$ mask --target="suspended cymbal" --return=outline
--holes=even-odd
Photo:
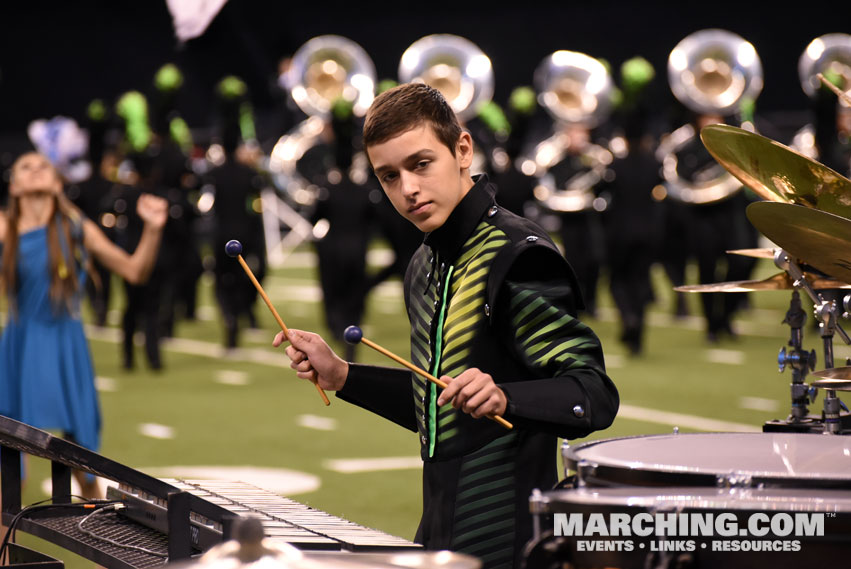
[[[742,256],[746,256],[755,258],[774,259],[774,256],[777,249],[773,248],[753,248],[751,249],[745,249],[727,250],[726,253]]]
[[[765,200],[784,203],[793,203],[851,218],[851,181],[823,164],[806,157],[788,147],[773,140],[737,127],[717,124],[704,127],[701,131],[701,138],[706,148],[721,165],[744,184]]]
[[[721,292],[743,292],[775,290],[790,290],[795,288],[791,278],[787,273],[783,272],[763,280],[749,280],[679,286],[674,288],[675,291],[708,293]],[[847,288],[851,289],[851,285],[842,282],[829,279],[810,273],[804,273],[809,283],[816,289],[826,289]]]
[[[851,366],[847,367],[842,367],[826,369],[812,372],[812,375],[819,378],[811,383],[812,386],[825,389],[830,389],[842,391],[851,391]]]
[[[767,202],[757,202],[749,205],[746,211],[747,217],[760,232],[787,252],[791,257],[799,259],[821,272],[846,283],[851,283],[851,219],[799,205]]]

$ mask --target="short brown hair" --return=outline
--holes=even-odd
[[[439,141],[448,147],[454,157],[455,147],[463,131],[456,115],[441,93],[436,89],[422,83],[406,83],[385,91],[376,97],[366,114],[363,132],[363,147],[367,148],[372,145],[379,144],[417,127],[424,123],[429,123]]]

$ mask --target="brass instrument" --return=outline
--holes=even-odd
[[[592,129],[609,117],[612,107],[613,83],[609,72],[600,61],[583,53],[563,50],[559,50],[546,57],[534,71],[534,84],[539,93],[538,97],[541,104],[557,122],[582,125]]]
[[[290,91],[295,102],[309,116],[327,116],[333,103],[339,96],[353,103],[353,110],[356,116],[364,116],[374,97],[376,74],[374,64],[364,49],[352,40],[336,35],[322,35],[309,40],[293,55],[291,65],[285,73],[284,83]]]
[[[493,95],[494,78],[491,61],[485,53],[474,43],[460,36],[449,34],[433,34],[421,38],[413,43],[402,54],[398,69],[398,78],[401,83],[418,82],[424,83],[440,91],[458,117],[463,122],[475,116],[482,104],[490,101]]]
[[[810,99],[814,98],[821,86],[818,76],[829,72],[837,74],[843,78],[842,88],[847,91],[851,86],[851,35],[843,33],[831,33],[814,38],[807,46],[799,58],[798,67],[799,78],[803,90]],[[807,124],[796,132],[790,145],[794,149],[812,159],[819,159],[818,150],[816,146],[814,124]],[[848,106],[840,97],[838,104]]]
[[[608,206],[606,200],[596,195],[594,190],[600,181],[610,176],[609,166],[614,158],[609,150],[588,140],[588,131],[608,119],[612,109],[613,82],[607,69],[599,60],[579,52],[559,50],[546,57],[535,70],[534,81],[540,103],[556,122],[556,132],[535,146],[532,156],[525,158],[521,164],[521,172],[538,177],[538,184],[534,192],[536,199],[546,209],[553,212],[573,212],[591,209],[602,211]],[[550,170],[571,155],[575,156],[576,166],[566,181],[559,184]]]
[[[298,162],[306,152],[320,142],[328,116],[335,101],[341,97],[353,103],[353,113],[359,117],[365,114],[374,97],[376,74],[373,62],[361,46],[349,39],[334,35],[322,35],[310,40],[297,50],[283,79],[297,105],[310,116],[279,139],[272,151],[269,161],[269,169],[279,189],[289,196],[300,206],[308,206],[314,203],[318,190],[299,175],[296,168]],[[354,160],[360,169],[365,167],[363,160]]]
[[[671,52],[668,59],[668,76],[670,88],[677,99],[690,110],[700,115],[725,117],[735,114],[746,101],[754,101],[762,90],[763,83],[761,62],[754,46],[738,35],[722,29],[706,29],[691,34],[679,42]],[[678,154],[700,143],[697,128],[691,124],[686,124],[661,139],[657,154],[662,164],[662,172],[665,179],[665,196],[685,203],[704,204],[722,201],[743,189],[741,183],[715,162],[708,163],[683,176]]]
[[[278,139],[269,157],[267,168],[280,196],[266,191],[263,196],[264,223],[269,261],[273,266],[282,264],[286,254],[305,239],[320,238],[328,228],[313,227],[306,218],[319,197],[322,190],[299,173],[297,167],[300,159],[323,140],[328,128],[327,122],[334,104],[340,97],[351,102],[355,116],[362,117],[374,99],[376,78],[376,71],[373,62],[364,49],[352,40],[336,35],[321,35],[313,38],[300,47],[294,54],[290,65],[281,78],[296,103],[309,117]],[[350,179],[366,181],[368,177],[368,164],[365,157],[360,153],[355,155],[349,174]],[[327,174],[329,182],[342,179],[342,172],[332,171]],[[285,236],[280,231],[281,223],[293,229]]]

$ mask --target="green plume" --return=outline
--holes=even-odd
[[[380,94],[394,87],[398,86],[398,82],[394,80],[390,79],[382,79],[377,85],[376,90],[376,94]]]
[[[161,67],[155,74],[154,83],[157,90],[162,91],[175,91],[181,87],[183,82],[183,78],[182,74],[176,65],[170,63]]]
[[[613,107],[618,108],[624,105],[625,101],[625,97],[623,91],[617,87],[613,87],[611,92],[610,99]]]
[[[510,125],[504,113],[499,105],[492,101],[490,101],[480,106],[478,113],[479,117],[491,131],[497,134],[508,135],[510,132]]]
[[[186,154],[190,152],[193,145],[192,135],[186,122],[181,117],[174,117],[169,124],[170,136],[180,147],[182,151]]]
[[[509,108],[518,113],[524,115],[530,115],[534,113],[536,106],[536,94],[533,88],[526,86],[521,86],[512,90],[509,99]]]
[[[247,92],[247,84],[239,78],[235,76],[226,76],[217,84],[217,91],[222,98],[229,99],[234,99],[244,96]]]
[[[243,141],[256,140],[256,133],[252,107],[250,103],[244,101],[239,108],[239,117],[240,133]]]
[[[105,120],[107,113],[107,109],[105,103],[100,99],[95,99],[87,106],[87,117],[92,121],[97,122],[101,122]]]
[[[351,118],[353,114],[353,103],[343,97],[337,97],[333,102],[331,111],[335,119],[343,121]]]
[[[827,81],[836,87],[840,89],[845,89],[845,82],[844,78],[842,74],[833,69],[826,69],[822,74]],[[829,89],[822,84],[820,88]]]
[[[753,123],[755,114],[755,99],[752,97],[743,97],[739,104],[739,113],[741,122],[749,122]]]
[[[116,113],[125,120],[125,132],[127,139],[131,146],[135,151],[141,151],[145,149],[151,141],[152,135],[148,120],[148,113],[147,102],[143,94],[137,91],[129,91],[120,97],[116,105]]]
[[[642,88],[652,81],[655,75],[655,71],[652,65],[649,61],[642,57],[636,56],[624,62],[620,67],[622,88],[627,92],[634,93]]]

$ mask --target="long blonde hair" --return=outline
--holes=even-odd
[[[47,224],[48,266],[50,280],[49,295],[55,308],[64,307],[72,314],[75,309],[75,300],[80,288],[75,254],[82,250],[82,212],[62,193],[54,195],[52,213]],[[0,284],[5,291],[11,311],[16,312],[17,258],[20,235],[18,225],[20,214],[20,197],[10,195],[6,218],[7,218],[2,260],[0,267]],[[20,156],[11,167],[12,177],[20,162],[26,157],[37,153],[30,152]],[[54,168],[54,175],[61,180],[60,174]],[[63,241],[66,245],[64,252],[62,245]],[[74,227],[80,229],[72,231]]]

